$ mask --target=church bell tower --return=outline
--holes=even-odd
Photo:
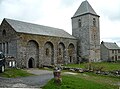
[[[82,61],[86,61],[87,60],[89,62],[98,62],[100,59],[100,37],[99,22],[99,18],[100,16],[96,14],[96,13],[87,0],[85,1],[83,1],[80,6],[77,10],[73,17],[71,18],[72,20],[72,35],[78,39],[77,48],[78,52],[77,50],[77,54],[78,56],[77,55],[78,60]]]

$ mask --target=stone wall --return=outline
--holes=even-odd
[[[31,65],[34,67],[40,67],[42,65],[60,64],[69,63],[76,63],[77,61],[77,57],[76,59],[77,53],[77,41],[76,39],[72,39],[59,37],[48,36],[40,35],[31,34],[19,33],[16,32],[13,27],[11,27],[4,19],[0,27],[0,50],[1,50],[6,53],[4,54],[9,57],[13,57],[14,58],[16,62],[18,67],[24,68],[28,68],[29,66],[29,61],[31,57],[33,62]],[[70,55],[68,55],[68,48],[70,44],[72,44],[74,48],[74,54]],[[48,47],[48,56],[46,52],[46,51]],[[70,58],[72,58],[72,61],[70,61]],[[58,52],[62,51],[61,52],[61,53]]]
[[[105,44],[101,44],[100,46],[101,56],[101,60],[104,61],[108,61],[109,57],[109,53],[108,49],[103,45]]]
[[[89,33],[90,35],[89,34],[90,42],[90,53],[91,57],[90,55],[90,60],[96,62],[100,61],[100,36],[99,23],[99,17],[98,16],[90,15],[89,16],[90,20],[89,18],[90,22],[89,20],[90,23],[89,24],[90,29],[89,27]],[[97,20],[96,21],[96,23],[94,27],[93,25],[93,19]]]
[[[37,35],[26,34],[20,33],[19,35],[19,39],[17,45],[18,43],[18,48],[17,52],[19,54],[16,56],[20,57],[17,59],[20,60],[18,61],[23,60],[22,63],[22,65],[23,65],[27,67],[29,58],[26,57],[26,55],[28,55],[33,56],[27,52],[26,51],[26,47],[29,41],[31,41],[31,40],[36,42],[38,44],[39,54],[39,64],[38,64],[39,66],[44,65],[59,64],[58,59],[59,61],[59,54],[58,56],[60,49],[59,50],[60,46],[59,44],[63,44],[65,46],[64,51],[63,53],[62,49],[63,50],[62,48],[61,50],[61,54],[64,55],[64,59],[63,60],[64,62],[62,64],[65,63],[70,63],[68,52],[68,48],[70,44],[73,44],[74,46],[74,57],[73,57],[75,61],[72,61],[72,63],[76,63],[77,61],[76,56],[78,55],[76,54],[77,48],[77,40],[73,39],[70,39],[58,37],[47,36]],[[45,52],[48,51],[48,54]],[[20,63],[21,63],[21,62],[17,62]],[[61,65],[61,61],[60,63]],[[20,65],[21,65],[21,64],[18,64]]]
[[[78,40],[78,45],[77,43],[78,49],[78,58],[81,57],[83,59],[88,59],[88,61],[96,61],[96,62],[100,60],[100,38],[99,23],[99,17],[94,15],[88,14],[84,14],[86,15],[83,15],[75,17],[72,18],[72,32],[73,36],[77,38]],[[93,19],[97,20],[96,21],[96,26],[93,26]],[[81,25],[79,28],[79,21],[78,23],[79,19],[81,21]]]
[[[88,52],[89,46],[89,23],[88,19],[89,21],[89,16],[85,15],[87,16],[82,16],[74,18],[72,18],[72,32],[73,36],[75,36],[78,40],[78,56],[81,56],[83,58],[84,57],[88,59],[89,57],[89,50]],[[81,23],[82,23],[80,28],[78,22],[79,19],[81,19]]]
[[[17,38],[18,40],[17,35],[16,33],[10,25],[4,20],[3,20],[2,24],[0,26],[0,43],[2,47],[0,47],[1,49],[2,52],[4,52],[5,56],[10,56],[16,58],[18,57],[16,56],[17,54],[17,48],[16,50],[17,44]]]

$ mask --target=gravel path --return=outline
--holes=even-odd
[[[43,86],[52,78],[53,78],[53,74],[52,71],[43,70],[35,69],[28,69],[30,70],[25,70],[28,71],[30,73],[36,74],[36,76],[32,76],[19,78],[6,78],[0,77],[0,88],[39,88]]]

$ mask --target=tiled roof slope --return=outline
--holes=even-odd
[[[93,15],[98,15],[96,13],[87,0],[86,0],[82,2],[80,6],[76,12],[73,17],[74,17],[88,13],[95,14]]]
[[[68,38],[77,39],[65,31],[61,29],[51,27],[40,25],[35,24],[26,22],[19,21],[5,18],[6,21],[13,27],[16,32],[25,33],[34,34],[41,35],[52,36],[59,37]]]
[[[108,48],[109,49],[120,49],[120,48],[116,43],[108,42],[103,42],[104,46]]]

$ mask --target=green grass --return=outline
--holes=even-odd
[[[103,70],[108,71],[116,70],[120,70],[120,63],[112,63],[104,62],[101,62],[97,63],[91,63],[92,66],[99,67],[103,67]],[[70,67],[83,68],[87,67],[90,63],[84,63],[80,64],[69,64],[64,66],[66,66]]]
[[[62,78],[62,83],[59,85],[55,84],[53,79],[48,82],[43,88],[44,89],[118,89],[118,86],[116,86],[108,84],[102,82],[102,84],[99,80],[97,81],[98,80],[94,81],[93,80],[83,77],[83,78],[79,75],[63,75]]]
[[[95,74],[91,72],[81,73],[77,73],[77,75],[73,75],[65,74],[63,73],[67,71],[65,70],[63,70],[62,73],[62,83],[59,85],[58,85],[54,83],[54,79],[50,80],[43,88],[44,89],[119,89],[120,85],[119,86],[120,82],[120,76],[115,76],[99,75]],[[103,70],[108,71],[116,70],[120,70],[120,63],[110,63],[102,62],[100,63],[92,63],[91,65],[95,67],[104,67]],[[82,68],[86,68],[84,67],[90,64],[88,63],[85,63],[81,64],[73,64],[63,65],[66,66],[71,67]]]
[[[102,75],[98,75],[93,73],[82,73],[84,74],[79,74],[78,76],[83,79],[84,79],[95,82],[103,84],[115,85],[118,86],[117,84],[120,83],[120,77],[116,76],[115,77],[111,76]]]
[[[0,73],[0,77],[4,77],[11,78],[21,77],[32,76],[33,74],[28,73],[25,71],[20,69],[10,68],[8,69],[6,69],[4,73]]]

